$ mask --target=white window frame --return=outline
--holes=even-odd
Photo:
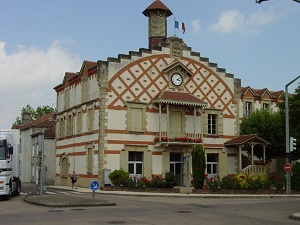
[[[143,169],[144,163],[142,158],[142,161],[137,160],[131,161],[130,160],[129,161],[130,157],[129,155],[132,154],[141,153],[143,158],[144,158],[144,152],[130,151],[128,152],[128,171],[130,176],[132,177],[139,178],[137,177],[142,177],[143,175]],[[141,165],[142,170],[141,173],[137,173],[137,165]],[[133,173],[129,173],[131,172],[129,168],[129,165],[133,165],[133,171],[134,169]]]
[[[245,104],[245,115],[247,119],[250,115],[251,115],[253,106],[252,102],[248,101],[246,101]]]

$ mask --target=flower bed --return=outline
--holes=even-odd
[[[178,188],[132,188],[128,187],[112,186],[107,186],[105,187],[101,187],[100,190],[107,191],[122,191],[139,192],[144,192],[167,193],[179,193],[180,191],[180,189]]]
[[[194,189],[193,188],[192,193],[197,194],[284,194],[287,192],[284,190],[275,190],[277,189],[272,190],[268,190],[260,189],[256,190],[242,189],[221,189],[213,191],[208,189]]]

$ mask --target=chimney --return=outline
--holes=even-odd
[[[148,29],[149,49],[159,46],[167,37],[167,17],[168,17],[174,14],[159,0],[156,0],[142,12],[145,16],[149,18],[148,21]]]
[[[22,125],[24,125],[30,123],[32,118],[31,119],[31,114],[29,112],[25,112],[22,116]]]

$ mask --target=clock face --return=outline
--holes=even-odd
[[[173,74],[171,78],[171,82],[176,86],[180,86],[182,84],[183,80],[183,78],[180,74],[176,73],[174,74]]]

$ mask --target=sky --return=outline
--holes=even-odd
[[[0,129],[9,129],[21,113],[21,109],[29,104],[35,109],[39,106],[49,105],[55,109],[56,103],[56,93],[53,88],[62,83],[65,72],[78,72],[84,60],[90,61],[105,60],[109,57],[118,57],[118,54],[129,54],[129,51],[137,51],[141,48],[148,48],[148,18],[141,13],[155,0],[28,0],[24,1],[14,0],[0,0],[0,93],[1,97],[0,116]],[[202,57],[209,58],[210,62],[217,63],[219,68],[225,68],[227,73],[234,74],[234,78],[240,78],[244,87],[248,86],[259,89],[266,88],[272,91],[284,90],[286,85],[300,74],[300,49],[299,45],[300,35],[300,4],[292,0],[272,0],[256,4],[254,0],[187,0],[183,1],[175,0],[161,0],[173,12],[173,16],[168,17],[168,36],[178,35],[195,52],[199,52]],[[184,34],[179,30],[174,29],[174,19],[180,22],[184,22],[186,29]],[[289,86],[289,92],[293,93],[300,79]]]

